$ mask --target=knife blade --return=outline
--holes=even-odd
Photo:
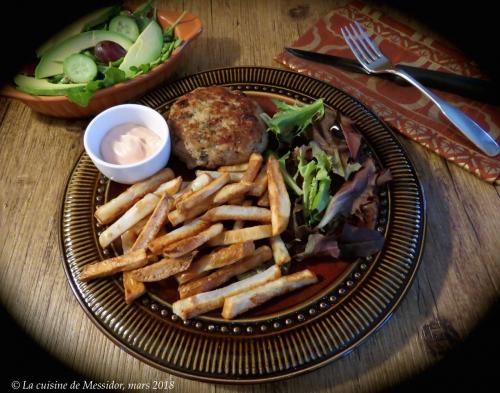
[[[451,73],[420,68],[403,64],[399,64],[395,66],[407,72],[425,86],[428,87],[451,93],[494,105],[500,104],[500,97],[498,93],[499,89],[491,82],[486,80],[468,77]],[[344,69],[353,72],[368,74],[361,65],[361,64],[354,60],[337,56],[315,52],[306,51],[293,48],[284,48],[287,52],[295,56],[308,60]],[[407,82],[396,76],[388,74],[377,74],[377,76],[398,83],[399,85],[410,86]]]

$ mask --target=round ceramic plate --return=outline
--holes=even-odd
[[[425,203],[421,187],[412,164],[391,130],[380,120],[355,99],[330,85],[300,74],[278,69],[257,67],[238,67],[209,71],[190,76],[167,85],[142,98],[139,102],[163,112],[180,96],[198,87],[220,85],[243,91],[257,99],[279,98],[307,103],[322,96],[327,107],[338,110],[352,119],[364,136],[366,148],[379,165],[391,170],[393,181],[379,191],[380,206],[376,229],[384,233],[386,240],[383,250],[377,255],[352,262],[321,260],[301,262],[300,269],[307,267],[316,272],[320,279],[318,284],[279,298],[232,321],[225,321],[215,313],[183,322],[172,313],[170,305],[176,296],[175,285],[164,284],[147,287],[149,292],[131,306],[125,303],[120,276],[83,283],[77,280],[83,265],[114,255],[114,249],[101,249],[97,238],[102,229],[92,216],[96,208],[117,193],[119,188],[99,173],[86,154],[82,155],[70,176],[62,206],[61,223],[61,239],[64,267],[73,292],[88,315],[110,339],[136,357],[160,369],[185,377],[214,382],[251,383],[282,379],[316,369],[346,354],[380,327],[396,308],[411,284],[421,258],[425,228]]]

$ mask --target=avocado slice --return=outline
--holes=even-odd
[[[72,89],[80,88],[86,86],[86,83],[81,83],[59,84],[51,83],[45,79],[39,79],[21,74],[15,75],[14,81],[18,89],[24,92],[34,95],[43,95],[47,96],[62,95],[66,92]]]
[[[81,33],[99,24],[106,22],[106,21],[119,13],[121,6],[116,5],[99,9],[80,18],[51,37],[36,50],[36,54],[38,58],[42,57],[46,52],[66,39]]]
[[[163,36],[161,27],[157,22],[153,20],[145,28],[128,51],[119,67],[127,76],[131,75],[130,67],[135,66],[139,66],[143,64],[148,64],[155,60],[160,56],[163,44]]]
[[[69,38],[63,41],[49,50],[45,54],[41,59],[35,70],[35,77],[39,79],[63,73],[63,61],[69,56],[75,53],[78,53],[85,49],[95,46],[98,42],[107,40],[115,42],[127,50],[132,46],[133,42],[126,37],[118,33],[104,30],[94,30],[85,32]]]

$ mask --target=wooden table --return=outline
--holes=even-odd
[[[420,146],[400,137],[417,167],[428,201],[428,233],[422,264],[412,288],[390,321],[349,356],[308,375],[260,387],[265,391],[300,392],[364,392],[384,388],[425,369],[453,344],[453,332],[459,339],[465,337],[499,296],[500,278],[500,236],[500,214],[499,189],[482,181]],[[65,185],[72,167],[83,150],[82,134],[88,120],[69,121],[50,118],[36,114],[19,102],[0,98],[0,206],[1,210],[0,237],[0,298],[8,311],[28,333],[50,353],[93,381],[149,382],[169,379],[169,375],[143,363],[121,350],[103,335],[84,313],[71,292],[62,268],[58,234],[59,227],[58,216]],[[296,1],[220,1],[168,0],[168,7],[179,10],[186,9],[199,16],[204,23],[204,33],[190,49],[182,68],[182,75],[221,66],[244,65],[276,66],[273,57],[306,30],[317,19],[338,3],[329,1],[300,2]],[[254,391],[255,387],[211,385],[173,376],[176,392]],[[426,341],[427,334],[444,332],[447,339]]]

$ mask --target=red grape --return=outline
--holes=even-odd
[[[97,59],[101,62],[106,64],[113,61],[117,60],[125,55],[127,51],[123,47],[116,43],[111,41],[101,41],[95,46],[94,50],[94,54]]]

